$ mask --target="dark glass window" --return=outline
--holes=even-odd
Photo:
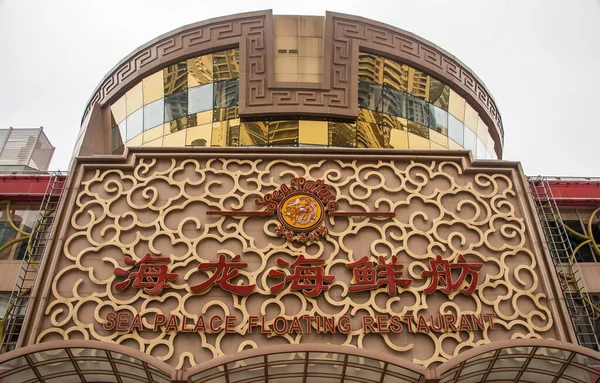
[[[16,238],[17,233],[10,224],[9,222],[5,221],[0,221],[0,246],[1,246],[12,240]],[[9,256],[12,249],[12,246],[11,246],[0,253],[0,259],[8,259]],[[19,221],[14,221],[14,223],[18,228],[21,222]]]
[[[382,108],[382,86],[374,84],[362,82],[359,82],[358,87],[358,103],[359,107],[367,109],[381,112]]]
[[[401,117],[406,117],[406,100],[407,94],[392,88],[385,86],[383,88],[383,113],[394,116]]]
[[[187,111],[188,101],[187,99],[188,95],[187,91],[183,91],[169,96],[165,97],[164,101],[165,113],[165,122],[171,121],[185,116],[188,114]]]
[[[415,96],[410,95],[406,95],[406,116],[409,120],[413,121],[422,126],[427,126],[431,128],[430,124],[433,119],[432,116],[430,118],[430,112],[428,104],[423,100]]]
[[[216,109],[234,106],[236,106],[238,101],[238,79],[233,79],[231,80],[221,81],[214,83],[214,108]]]

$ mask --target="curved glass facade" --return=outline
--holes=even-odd
[[[189,59],[169,66],[145,78],[110,106],[112,130],[112,153],[121,153],[124,146],[314,146],[413,149],[470,149],[476,158],[496,158],[495,145],[486,125],[465,99],[433,77],[407,65],[382,57],[364,53],[359,56],[358,98],[359,112],[357,121],[347,121],[310,118],[272,119],[241,121],[238,115],[239,52],[236,48]]]

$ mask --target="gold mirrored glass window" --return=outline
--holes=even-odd
[[[110,106],[111,115],[113,120],[117,124],[124,120],[127,115],[126,110],[126,99],[124,94],[121,98],[120,98]]]
[[[213,82],[213,58],[211,54],[193,58],[187,60],[187,65],[188,87],[191,88],[196,86],[208,84]]]
[[[144,131],[143,136],[143,143],[145,144],[155,140],[163,136],[164,126],[162,123],[161,125],[151,129]]]
[[[466,103],[465,99],[452,90],[450,90],[450,94],[448,111],[461,122],[464,122],[465,110]]]
[[[127,141],[127,146],[134,147],[138,146],[142,146],[143,140],[143,136],[142,134],[138,134],[138,135],[131,139]]]
[[[408,92],[408,74],[409,68],[408,66],[386,58],[385,62],[383,76],[383,84],[387,87],[403,92]]]
[[[485,141],[487,140],[488,128],[487,126],[480,117],[478,117],[478,121],[477,134],[480,140]]]
[[[186,130],[182,130],[180,131],[175,131],[175,133],[169,134],[164,136],[163,139],[163,146],[168,147],[181,147],[185,146]]]
[[[142,80],[143,88],[143,95],[144,105],[148,104],[163,98],[164,96],[164,86],[163,71],[161,70],[147,77]]]
[[[425,100],[429,102],[440,108],[447,111],[449,102],[450,88],[431,76],[430,78],[429,93],[429,98]]]
[[[309,145],[327,145],[329,140],[328,135],[328,123],[325,121],[313,121],[299,120],[299,143]]]
[[[329,145],[336,147],[356,147],[356,123],[329,122]]]
[[[431,142],[440,145],[441,147],[448,148],[448,139],[447,135],[442,134],[430,129],[429,132],[429,137]]]
[[[390,128],[385,128],[377,124],[359,120],[357,123],[357,148],[382,148],[386,147],[386,144],[389,144],[389,134]]]
[[[430,80],[430,76],[423,72],[413,68],[409,68],[408,73],[408,92],[412,95],[421,99],[426,100],[430,98],[429,92]]]
[[[196,126],[208,124],[212,122],[213,122],[213,112],[214,111],[211,110],[207,111],[193,114],[189,116],[188,117],[188,126]]]
[[[213,56],[213,77],[214,81],[218,81],[238,78],[239,74],[239,49],[231,49],[226,51],[214,53]]]
[[[359,56],[359,70],[358,68],[359,81],[378,84],[383,84],[383,75],[384,59],[378,56],[365,53],[360,53]]]
[[[238,118],[238,108],[236,107],[228,107],[226,108],[222,108],[214,110],[213,122],[228,120],[234,119]]]
[[[143,106],[143,90],[142,83],[140,82],[126,93],[127,115],[131,115]]]
[[[257,121],[253,122],[240,122],[239,145],[242,146],[263,146],[267,145],[268,141],[268,137],[269,127],[268,123],[264,121]]]
[[[408,132],[417,135],[426,139],[429,139],[429,129],[425,126],[416,123],[412,121],[408,121]]]
[[[395,149],[407,149],[409,148],[408,139],[408,135],[407,131],[404,131],[392,129],[390,133],[390,146]]]
[[[165,96],[171,95],[181,91],[187,89],[187,62],[183,61],[166,67],[163,71],[164,92]]]
[[[187,146],[194,146],[207,147],[211,146],[212,123],[203,125],[191,127],[187,129],[185,142]]]
[[[465,109],[465,124],[472,132],[477,133],[478,123],[478,115],[476,111],[468,104],[466,104]]]
[[[240,119],[234,119],[225,121],[215,122],[212,125],[212,141],[211,139],[212,146],[219,146],[223,147],[230,146],[239,146],[240,124]]]
[[[430,149],[430,142],[428,139],[416,134],[409,133],[408,136],[409,148],[412,149]]]
[[[298,120],[282,120],[280,121],[271,121],[269,124],[269,144],[272,146],[281,146],[279,145],[295,146],[298,142]]]

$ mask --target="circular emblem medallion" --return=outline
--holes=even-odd
[[[311,195],[303,193],[292,193],[280,203],[278,214],[280,222],[292,230],[303,232],[310,231],[320,225],[324,217],[324,208],[322,203],[315,197]]]

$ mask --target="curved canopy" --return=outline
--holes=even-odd
[[[463,353],[434,368],[426,368],[386,353],[345,346],[314,344],[271,346],[248,350],[207,361],[187,370],[178,370],[140,351],[120,345],[95,341],[60,341],[28,346],[0,356],[0,381],[29,383],[38,382],[106,382],[127,383],[131,382],[182,383],[228,383],[275,382],[279,383],[306,382],[332,383],[347,382],[410,382],[414,383],[491,382],[600,382],[600,353],[583,347],[557,341],[522,339],[498,342],[478,347]]]

